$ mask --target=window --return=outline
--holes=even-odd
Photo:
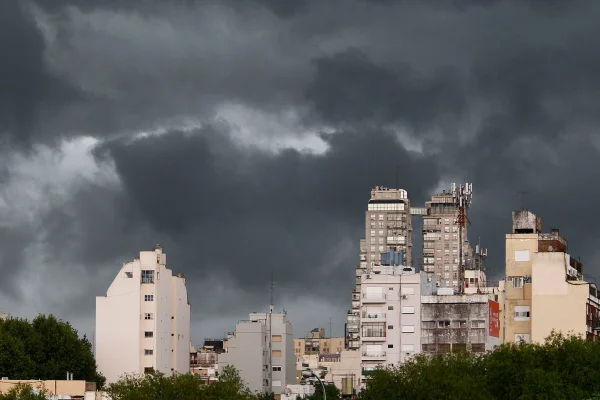
[[[393,348],[393,344],[388,344],[387,347],[389,348]]]
[[[393,310],[393,306],[388,306],[388,310]]]
[[[144,369],[144,373],[146,374],[150,374],[154,372],[154,368],[152,367],[145,367]]]
[[[144,355],[148,356],[149,355],[153,355],[153,350],[151,349],[145,349],[144,351]]]
[[[456,320],[452,321],[452,327],[455,328],[466,328],[467,326],[467,322],[463,320]]]
[[[272,357],[282,357],[282,351],[280,350],[272,350]]]
[[[376,235],[376,231],[374,230],[370,230],[370,236],[372,237]]]
[[[152,294],[150,295],[144,295],[144,301],[153,301],[153,296]]]
[[[387,326],[388,330],[389,330],[393,329],[393,325],[389,325]]]
[[[142,270],[141,273],[141,283],[145,284],[149,284],[154,283],[154,271],[152,270]]]
[[[282,336],[280,335],[272,335],[272,342],[281,342],[282,340]]]
[[[384,219],[384,215],[383,214],[379,214],[378,216],[378,220],[381,221],[385,220]]]
[[[402,309],[402,314],[414,314],[415,312],[415,307],[413,306],[403,306]]]
[[[371,214],[370,216],[370,220],[375,220],[375,214]]]
[[[423,321],[422,324],[422,328],[427,329],[435,329],[436,325],[436,322],[434,321]]]
[[[124,274],[125,278],[133,278],[133,273],[131,272],[125,272]]]
[[[514,254],[515,258],[515,262],[526,262],[530,261],[530,250],[515,250]]]
[[[403,325],[402,328],[402,333],[413,333],[415,332],[415,328],[414,325]]]
[[[144,337],[147,338],[152,338],[153,336],[153,332],[151,331],[145,331],[144,333]]]
[[[275,387],[280,387],[282,385],[281,380],[273,380],[272,382],[272,386]]]
[[[390,291],[394,289],[393,287],[388,287],[388,291],[389,289]]]
[[[273,372],[280,372],[282,371],[282,367],[280,366],[273,366],[272,368]]]
[[[474,328],[484,328],[485,326],[485,320],[472,320],[471,323],[471,327]]]
[[[530,320],[530,306],[515,306],[514,317],[514,321],[526,321]]]
[[[414,350],[414,345],[412,344],[403,344],[402,347],[402,352],[413,352]]]
[[[413,295],[415,294],[415,290],[414,287],[409,287],[403,286],[401,290],[403,295]]]
[[[523,277],[512,277],[511,280],[512,280],[513,288],[522,288],[523,286]]]
[[[450,326],[450,321],[448,320],[444,320],[442,321],[438,321],[438,327],[441,328],[446,328]]]
[[[144,319],[147,320],[153,320],[153,314],[151,313],[145,313],[144,315]]]

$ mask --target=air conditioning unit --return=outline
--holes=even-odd
[[[407,299],[407,295],[402,295],[402,299]]]
[[[1,380],[3,381],[7,381],[10,379],[7,377],[2,377]]]

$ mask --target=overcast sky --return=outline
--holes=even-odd
[[[474,183],[470,238],[488,247],[490,276],[497,279],[503,272],[504,234],[510,230],[510,211],[521,206],[517,191],[527,191],[526,206],[543,216],[545,228],[558,227],[569,240],[571,253],[582,258],[587,274],[600,275],[600,222],[593,205],[600,196],[597,172],[600,167],[600,135],[596,133],[600,117],[600,5],[599,1],[521,0],[306,0],[75,0],[1,1],[0,8],[0,309],[24,318],[50,312],[92,335],[96,295],[103,295],[123,262],[160,242],[167,254],[169,268],[185,274],[192,311],[192,338],[198,344],[206,336],[220,336],[253,311],[267,310],[269,300],[268,281],[274,274],[276,307],[288,310],[297,336],[332,319],[334,335],[342,336],[370,188],[376,185],[395,186],[396,165],[400,167],[399,185],[408,191],[413,204],[422,204],[434,191],[465,180]]]

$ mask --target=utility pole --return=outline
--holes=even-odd
[[[272,391],[273,370],[272,359],[272,352],[273,354],[272,345],[272,316],[274,309],[273,293],[275,285],[273,278],[273,274],[271,274],[271,278],[269,283],[270,293],[269,321],[269,329],[268,327],[269,335],[269,387],[270,387],[269,391]]]

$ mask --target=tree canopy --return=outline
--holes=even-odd
[[[361,392],[359,398],[363,400],[442,399],[502,400],[507,399],[529,400],[538,399],[600,399],[600,341],[589,341],[573,336],[566,337],[560,334],[553,333],[544,344],[510,344],[502,345],[494,351],[481,355],[470,353],[458,353],[434,356],[419,355],[398,367],[377,370],[372,373],[366,389]]]
[[[69,323],[57,320],[54,316],[41,315],[30,321],[23,319],[16,319],[0,320],[0,376],[5,376],[11,379],[35,379],[44,380],[65,379],[67,371],[72,372],[74,379],[84,380],[97,383],[100,388],[106,379],[98,373],[90,343],[85,336],[80,338],[77,332]]]
[[[216,382],[205,385],[199,376],[190,374],[167,376],[158,372],[142,375],[127,375],[117,382],[112,384],[107,388],[112,400],[160,400],[183,399],[212,400],[270,400],[274,398],[272,394],[253,394],[244,384],[237,370],[231,366],[227,366],[223,371]]]

